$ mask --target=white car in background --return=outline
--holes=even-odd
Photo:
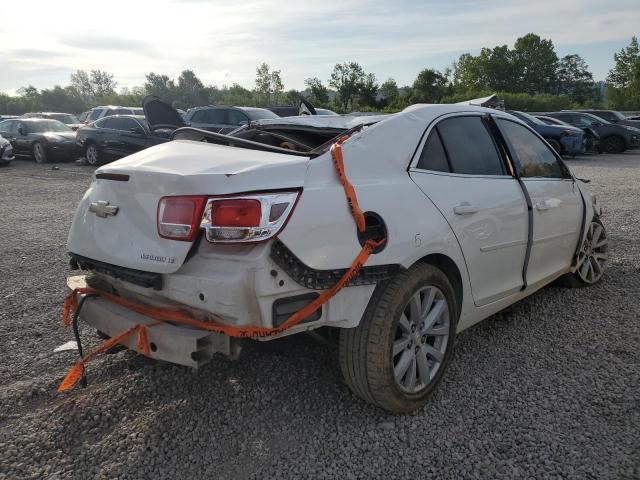
[[[539,135],[516,118],[501,111],[466,105],[414,105],[397,114],[374,117],[297,117],[258,121],[227,136],[188,128],[176,131],[175,139],[99,168],[75,215],[68,242],[73,267],[91,271],[87,277],[70,279],[73,286],[86,284],[136,304],[155,308],[177,309],[202,322],[220,321],[229,326],[274,328],[336,283],[347,270],[367,239],[382,242],[346,286],[306,320],[268,339],[324,327],[339,328],[339,354],[342,371],[350,390],[368,402],[394,412],[413,411],[426,403],[451,359],[456,334],[560,278],[570,286],[587,286],[600,281],[607,256],[607,239],[595,197],[590,194],[585,182],[575,178],[554,150]],[[190,366],[199,366],[217,353],[237,354],[237,338],[165,322],[147,331],[151,357]],[[111,338],[135,324],[151,325],[157,321],[101,296],[85,300],[80,318]],[[344,133],[349,137],[341,144],[345,169],[366,219],[366,231],[358,232],[335,168],[330,147]],[[146,112],[151,124],[170,125],[171,112],[153,114]],[[135,338],[122,343],[135,349]]]

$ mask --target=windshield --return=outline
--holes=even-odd
[[[272,119],[281,118],[276,114],[266,109],[252,108],[245,108],[241,110],[243,110],[247,115],[251,121],[265,119]]]
[[[592,114],[586,113],[582,113],[582,115],[587,117],[590,121],[591,123],[610,124],[610,122],[606,120],[605,119]]]
[[[59,121],[55,120],[38,120],[40,121],[28,122],[24,122],[27,126],[28,131],[32,133],[45,132],[68,132],[72,131],[70,127]]]
[[[61,122],[65,124],[75,124],[80,123],[78,118],[74,115],[70,114],[51,114],[46,117],[52,119],[53,119]]]
[[[94,109],[89,113],[88,118],[90,120],[96,120],[100,115],[103,111],[105,109]]]

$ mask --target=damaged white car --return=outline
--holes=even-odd
[[[175,131],[173,140],[99,168],[76,213],[67,243],[73,267],[88,271],[86,276],[69,278],[75,291],[72,303],[80,318],[114,341],[140,350],[140,337],[118,335],[145,324],[143,342],[150,357],[194,367],[209,361],[215,353],[238,355],[238,337],[249,336],[263,341],[327,326],[338,330],[340,363],[348,387],[365,401],[397,413],[420,409],[439,383],[452,356],[456,333],[486,318],[559,278],[570,286],[587,286],[600,281],[607,257],[607,238],[596,199],[543,139],[521,121],[501,111],[466,105],[415,105],[398,114],[375,117],[292,117],[259,121],[225,135],[185,128]],[[159,102],[145,106],[149,123],[160,128],[181,126],[179,117]],[[321,296],[342,279],[345,287]],[[345,165],[342,176],[335,157],[340,153]],[[292,315],[304,310],[304,318],[291,323]],[[257,334],[235,334],[244,328]],[[354,217],[365,220],[359,229]]]

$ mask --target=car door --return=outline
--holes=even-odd
[[[121,130],[121,136],[120,149],[123,156],[129,155],[144,149],[148,146],[147,139],[147,134],[144,128],[133,118],[124,117],[120,126]]]
[[[122,118],[112,116],[110,117],[105,117],[100,124],[99,132],[98,133],[100,140],[99,145],[103,154],[110,158],[119,158],[123,156],[120,136],[122,132],[121,133]]]
[[[18,152],[23,155],[32,155],[32,143],[33,139],[30,137],[28,125],[24,122],[19,121],[15,121],[12,127],[12,134],[14,137],[14,149]]]
[[[528,284],[545,281],[570,267],[581,231],[584,205],[579,191],[569,171],[557,154],[532,131],[519,123],[505,118],[497,118],[496,121],[507,143],[520,177],[530,197],[533,210],[533,237],[526,278]]]
[[[458,114],[442,119],[426,133],[425,139],[418,149],[410,171],[410,176],[428,198],[439,210],[451,227],[463,252],[469,275],[474,302],[478,305],[484,305],[516,293],[524,287],[523,273],[528,237],[528,212],[526,200],[518,182],[510,173],[510,168],[490,133],[488,119],[482,114]]]

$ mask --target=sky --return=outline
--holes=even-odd
[[[291,0],[152,0],[110,0],[106,2],[29,0],[27,18],[24,5],[17,1],[3,4],[0,25],[0,91],[14,95],[19,87],[31,84],[40,89],[69,84],[69,75],[76,70],[102,69],[114,74],[119,88],[143,85],[145,73],[163,73],[175,78],[185,69],[192,69],[204,83],[220,86],[236,83],[253,89],[256,67],[263,62],[280,71],[286,88],[304,89],[304,78],[317,77],[326,83],[335,64],[344,61],[356,61],[382,81],[392,76],[400,85],[410,85],[419,71],[425,68],[445,69],[464,52],[478,53],[481,47],[507,44],[511,46],[518,37],[530,32],[552,39],[560,56],[576,52],[585,58],[596,80],[603,80],[613,63],[613,53],[628,45],[632,35],[640,35],[640,0],[329,0],[317,1]]]

